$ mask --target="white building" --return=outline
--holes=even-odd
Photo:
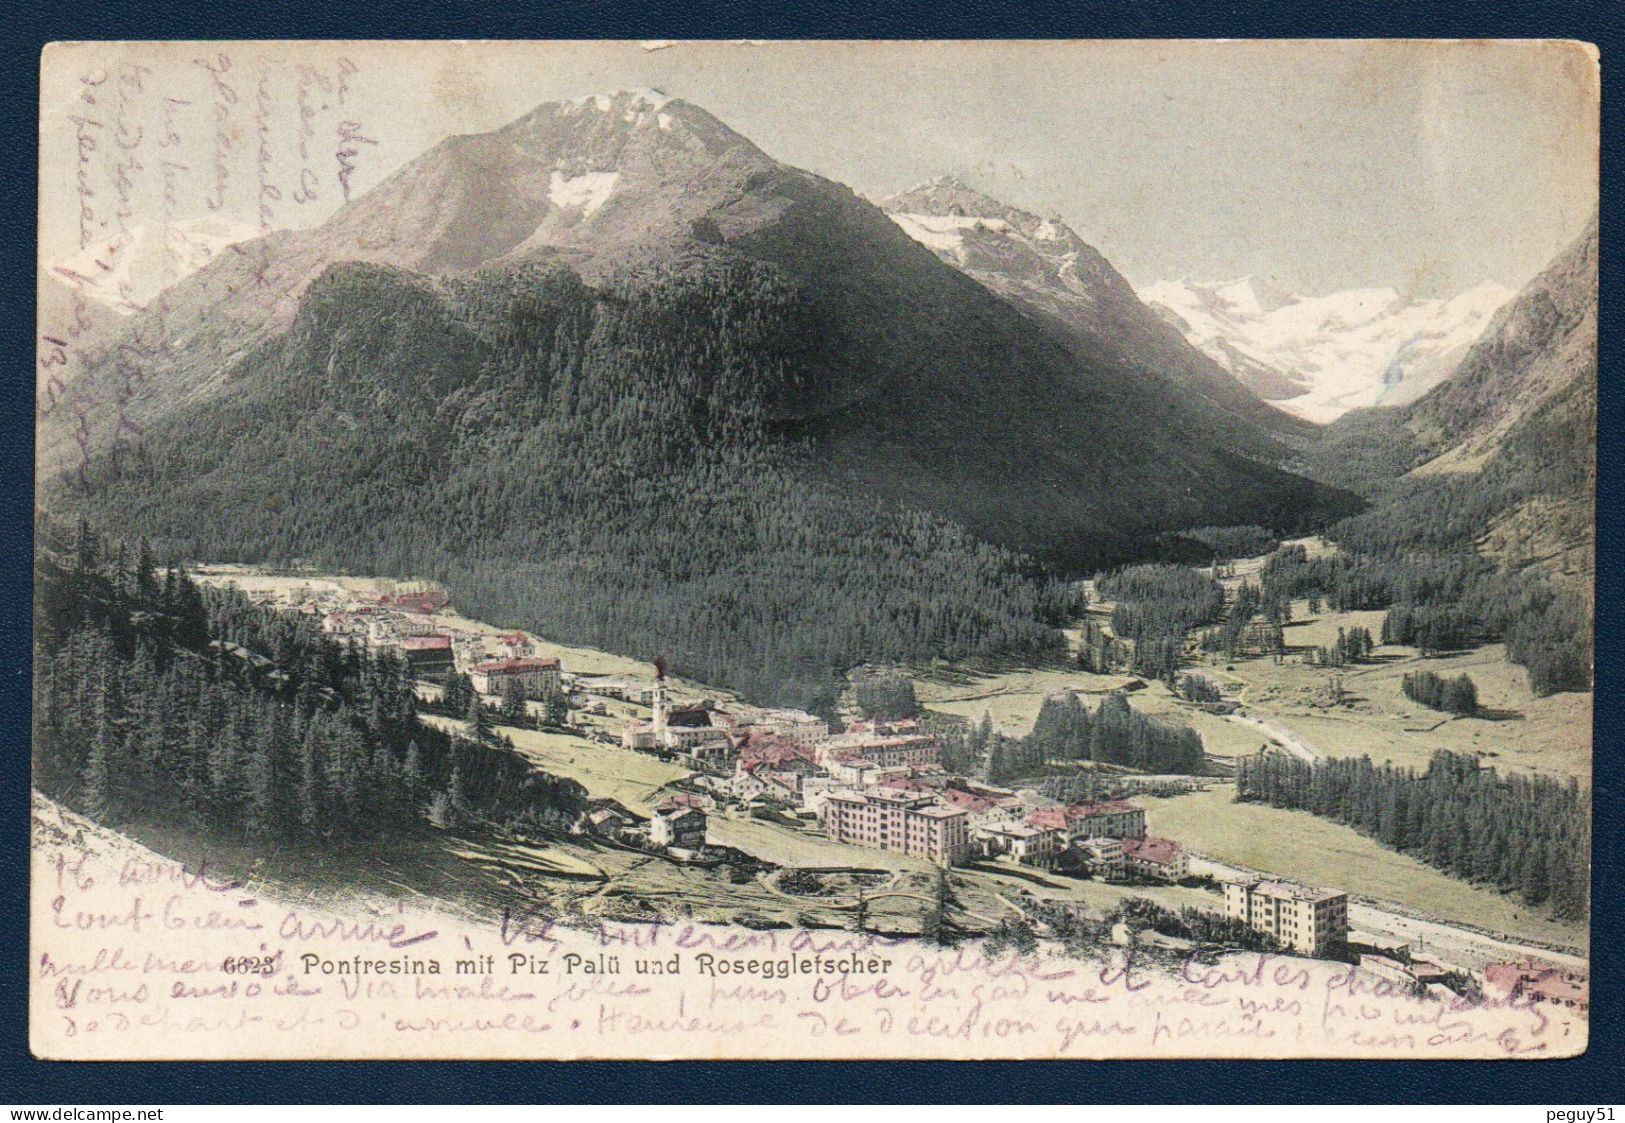
[[[470,668],[469,673],[476,691],[487,695],[504,696],[512,684],[516,684],[526,699],[544,699],[557,696],[560,685],[560,665],[557,659],[533,659],[502,659],[479,663]]]
[[[1103,880],[1114,880],[1122,878],[1128,871],[1128,864],[1125,854],[1125,843],[1121,840],[1104,837],[1097,837],[1077,842],[1074,847],[1082,854],[1085,866],[1092,875]]]
[[[833,791],[824,796],[824,821],[827,835],[834,841],[913,855],[944,865],[961,864],[970,854],[970,841],[965,812],[940,804],[931,797],[885,789],[874,789],[867,792]]]
[[[1180,881],[1189,875],[1189,855],[1179,843],[1168,839],[1148,837],[1126,839],[1120,844],[1129,874],[1171,882]]]
[[[1227,883],[1225,887],[1225,915],[1244,922],[1254,929],[1271,935],[1290,948],[1312,956],[1338,953],[1346,946],[1348,931],[1348,899],[1346,894],[1335,890],[1309,887],[1280,880],[1255,880]]]
[[[790,710],[767,710],[753,720],[751,724],[772,733],[798,745],[811,748],[828,739],[830,735],[829,725],[824,720],[802,711]]]
[[[979,829],[975,834],[990,857],[1007,857],[1022,864],[1048,869],[1061,846],[1059,832],[1019,822],[999,822]]]
[[[650,842],[657,846],[697,851],[705,847],[707,834],[707,817],[704,812],[692,806],[676,805],[663,805],[655,810],[650,821]]]
[[[935,739],[927,735],[880,735],[869,733],[858,733],[830,737],[818,743],[817,752],[821,763],[840,758],[862,757],[871,763],[885,769],[940,763],[940,748]]]

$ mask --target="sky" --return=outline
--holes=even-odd
[[[1253,274],[1305,294],[1384,285],[1416,297],[1449,296],[1487,281],[1519,287],[1580,232],[1597,205],[1598,80],[1594,53],[1578,44],[1519,42],[1119,42],[1007,43],[475,43],[73,44],[49,47],[42,61],[41,258],[53,263],[133,225],[211,217],[265,230],[314,225],[448,135],[492,130],[544,102],[627,88],[651,87],[706,108],[774,157],[878,197],[950,173],[1018,207],[1063,219],[1138,285],[1182,277],[1210,281]]]

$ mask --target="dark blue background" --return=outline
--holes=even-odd
[[[1049,1],[905,4],[792,0],[781,5],[662,2],[621,5],[586,0],[545,0],[527,12],[487,3],[361,4],[345,2],[232,4],[107,2],[28,8],[12,0],[0,7],[0,235],[5,249],[0,324],[12,407],[5,412],[0,454],[10,486],[0,494],[0,558],[11,594],[3,598],[0,751],[9,822],[0,842],[0,1104],[238,1102],[928,1102],[1496,1102],[1584,1106],[1621,1101],[1620,894],[1619,720],[1620,507],[1614,458],[1621,453],[1619,394],[1610,370],[1619,353],[1616,261],[1606,237],[1616,212],[1604,191],[1603,215],[1596,760],[1596,800],[1592,1042],[1588,1055],[1569,1061],[1441,1062],[613,1063],[435,1063],[83,1064],[35,1062],[27,1053],[28,654],[31,575],[32,417],[38,75],[40,48],[58,39],[305,38],[788,38],[1324,37],[1577,38],[1600,44],[1605,76],[1621,40],[1608,3],[1443,3],[1159,2],[1066,4]],[[1617,183],[1616,102],[1605,90],[1603,184]]]

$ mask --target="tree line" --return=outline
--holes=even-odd
[[[1301,545],[1282,546],[1266,563],[1260,575],[1265,597],[1320,597],[1333,610],[1386,609],[1381,634],[1383,643],[1415,645],[1426,655],[1475,647],[1482,643],[1505,642],[1510,660],[1527,668],[1531,690],[1538,695],[1591,688],[1594,624],[1588,597],[1573,586],[1561,584],[1534,570],[1505,570],[1479,554],[1476,541],[1484,523],[1457,522],[1460,506],[1478,509],[1472,499],[1483,481],[1408,484],[1373,510],[1335,524],[1326,532],[1350,552],[1311,559]]]
[[[333,840],[379,836],[426,820],[448,827],[485,819],[510,827],[567,828],[584,804],[585,791],[577,784],[536,770],[508,746],[456,736],[418,721],[411,675],[403,659],[389,650],[372,653],[323,635],[312,620],[253,605],[236,590],[201,588],[176,566],[159,575],[145,546],[133,556],[121,546],[106,547],[82,526],[70,548],[42,544],[36,563],[34,783],[42,792],[110,826],[170,820],[253,840]]]
[[[1130,664],[1129,646],[1116,638],[1101,624],[1093,618],[1086,618],[1081,622],[1075,660],[1080,669],[1090,673],[1103,674],[1113,674]]]
[[[869,720],[894,721],[919,717],[920,709],[913,681],[902,674],[895,672],[883,672],[866,667],[855,670],[851,676],[853,698],[862,717]]]
[[[1134,565],[1096,578],[1096,588],[1101,598],[1115,601],[1112,616],[1112,631],[1119,639],[1132,643],[1132,666],[1138,673],[1170,680],[1182,661],[1185,635],[1191,628],[1217,620],[1224,612],[1224,591],[1217,581],[1189,567],[1161,564]]]
[[[1473,716],[1478,712],[1477,689],[1471,678],[1464,673],[1449,679],[1429,670],[1404,674],[1401,687],[1408,698],[1430,708],[1464,716]]]
[[[1590,792],[1575,781],[1519,774],[1501,776],[1469,755],[1439,751],[1422,774],[1388,764],[1377,766],[1367,757],[1307,762],[1283,753],[1264,753],[1238,760],[1236,799],[1307,811],[1350,826],[1394,850],[1411,855],[1454,876],[1518,894],[1528,905],[1547,908],[1563,920],[1587,916],[1590,848]]]
[[[1208,560],[1218,562],[1233,559],[1263,556],[1278,548],[1279,540],[1274,532],[1257,525],[1237,526],[1209,526],[1180,531],[1179,536],[1200,542],[1208,551]]]
[[[1259,585],[1244,581],[1236,587],[1223,621],[1215,627],[1205,629],[1198,634],[1197,642],[1202,651],[1231,658],[1278,653],[1284,649],[1282,626],[1291,620],[1290,600],[1273,596],[1267,602]],[[1254,619],[1261,614],[1265,617],[1262,621]]]
[[[456,279],[430,295],[362,267],[333,271],[311,286],[294,329],[244,358],[235,391],[154,426],[136,446],[88,468],[85,489],[53,497],[83,507],[102,525],[126,524],[175,556],[221,561],[279,562],[301,557],[331,570],[438,579],[452,589],[464,613],[575,643],[647,658],[663,654],[677,673],[732,688],[755,700],[834,716],[845,669],[864,661],[899,664],[1000,654],[1050,659],[1065,647],[1057,628],[1082,611],[1079,587],[1041,574],[1027,558],[981,541],[948,520],[858,493],[812,457],[812,444],[778,420],[802,394],[803,312],[794,287],[763,266],[737,263],[686,271],[675,266],[627,277],[595,293],[564,269]]]
[[[1313,653],[1313,661],[1319,666],[1336,667],[1369,662],[1376,646],[1369,629],[1357,625],[1346,628],[1339,627],[1336,638],[1331,645],[1320,645]]]

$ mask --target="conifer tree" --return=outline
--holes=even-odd
[[[510,679],[504,684],[502,700],[500,706],[500,716],[511,724],[528,724],[529,717],[524,690],[518,680]]]
[[[466,705],[464,719],[467,723],[470,734],[476,738],[482,740],[488,736],[490,731],[490,724],[488,711],[477,692],[471,692]]]
[[[950,903],[950,892],[946,871],[939,867],[934,872],[934,881],[921,923],[921,937],[924,941],[941,946],[949,942],[947,913]]]
[[[98,822],[108,822],[115,810],[110,760],[112,753],[109,741],[105,735],[92,736],[81,783],[80,805],[87,816]]]

